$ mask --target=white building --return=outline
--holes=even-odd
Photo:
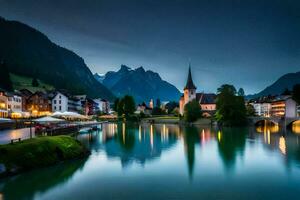
[[[7,103],[8,113],[9,117],[14,118],[21,118],[22,116],[22,97],[16,94],[7,94]]]
[[[93,99],[93,100],[97,105],[98,103],[98,109],[96,109],[103,113],[109,113],[110,111],[110,102],[104,99],[98,98],[100,99]]]
[[[257,102],[253,103],[250,103],[253,107],[255,111],[255,115],[265,117],[270,117],[271,115],[271,103],[265,102]]]
[[[64,112],[68,111],[68,99],[67,95],[64,94],[60,92],[56,92],[54,95],[54,97],[52,99],[52,112]]]

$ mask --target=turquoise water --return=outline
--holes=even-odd
[[[291,131],[281,130],[274,128],[227,128],[219,131],[209,127],[181,127],[177,125],[141,125],[119,124],[104,124],[102,130],[88,134],[81,134],[76,137],[88,146],[92,153],[86,160],[68,162],[53,167],[32,171],[24,174],[0,181],[0,198],[9,199],[299,199],[300,185],[300,153],[299,136]]]

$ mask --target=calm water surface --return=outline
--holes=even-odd
[[[299,199],[300,185],[300,153],[299,136],[291,131],[280,130],[276,127],[242,128],[227,128],[219,131],[209,127],[181,127],[177,125],[141,125],[119,124],[104,124],[101,131],[78,135],[78,139],[87,145],[93,153],[85,160],[69,162],[52,167],[33,171],[24,174],[0,181],[0,198],[9,199],[159,199]]]

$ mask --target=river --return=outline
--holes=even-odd
[[[175,125],[152,125],[114,124],[102,124],[101,130],[86,134],[77,135],[78,140],[82,141],[92,152],[90,156],[84,160],[68,162],[51,167],[32,171],[0,181],[0,199],[94,199],[230,199],[298,199],[300,190],[300,148],[298,131],[281,130],[277,127],[268,127],[226,128],[220,131],[210,127],[187,127]]]

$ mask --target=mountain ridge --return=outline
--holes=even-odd
[[[82,58],[72,51],[53,43],[46,35],[32,27],[20,22],[7,20],[0,16],[0,60],[4,60],[9,71],[16,74],[33,78],[38,78],[46,83],[50,84],[59,89],[66,89],[75,94],[86,94],[93,98],[102,97],[113,101],[114,95],[109,90],[95,79],[92,73]]]
[[[135,69],[133,69],[125,65],[121,65],[120,69],[117,71],[109,71],[103,76],[99,76],[99,74],[94,74],[95,78],[103,83],[104,85],[112,90],[116,96],[122,96],[126,94],[132,95],[138,103],[151,101],[149,99],[159,99],[162,101],[169,101],[173,100],[177,101],[181,94],[179,90],[173,85],[162,79],[158,73],[150,70],[145,70],[142,66]]]
[[[289,73],[285,74],[280,77],[273,83],[261,91],[255,94],[249,95],[246,97],[249,99],[265,96],[272,95],[279,95],[281,94],[287,89],[291,91],[292,90],[294,85],[296,84],[300,84],[300,70],[299,72]]]

